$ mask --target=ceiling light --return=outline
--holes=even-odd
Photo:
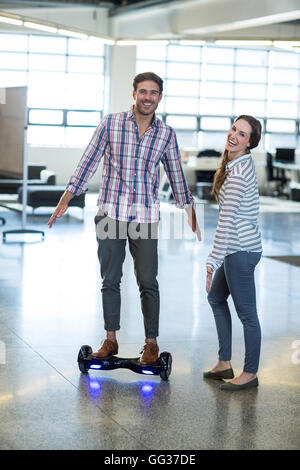
[[[294,50],[293,47],[293,42],[291,41],[273,41],[273,46],[278,48],[292,51]],[[297,45],[296,43],[295,46]]]
[[[116,41],[112,39],[108,39],[104,38],[101,40],[105,43],[103,44],[111,45],[115,45]]]
[[[286,49],[291,50],[295,47],[299,47],[300,45],[300,41],[273,41],[273,46],[275,47],[282,48]]]
[[[179,43],[181,45],[185,45],[198,46],[202,46],[206,44],[206,41],[200,40],[180,40]]]
[[[89,36],[89,40],[92,41],[98,41],[108,45],[113,45],[115,44],[115,40],[111,38],[102,37],[94,36]]]
[[[57,28],[52,26],[26,21],[25,20],[24,25],[25,27],[35,29],[44,31],[52,33],[57,33]]]
[[[116,44],[122,46],[127,46],[146,45],[168,45],[170,41],[166,40],[118,40]]]
[[[88,35],[86,34],[73,31],[64,29],[58,29],[58,34],[65,36],[74,37],[74,38],[83,39],[87,39],[88,37]]]
[[[214,44],[218,45],[231,46],[272,46],[272,41],[268,40],[216,40]]]
[[[19,19],[4,16],[0,16],[0,22],[11,24],[19,26],[21,26],[23,25],[23,21]]]

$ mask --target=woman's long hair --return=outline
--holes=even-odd
[[[216,200],[219,201],[219,191],[225,180],[227,175],[226,170],[226,166],[229,161],[228,155],[228,151],[226,148],[223,152],[219,166],[215,174],[213,186],[213,190],[212,191],[215,196]],[[257,147],[259,143],[261,136],[261,123],[257,119],[252,116],[246,115],[241,115],[233,122],[236,122],[241,119],[246,120],[251,127],[251,132],[249,144],[250,144],[247,149],[246,153],[250,153],[250,149]]]

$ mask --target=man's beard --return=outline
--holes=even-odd
[[[143,106],[139,103],[137,104],[136,102],[136,107],[139,113],[145,116],[147,116],[153,114],[157,108],[157,105],[155,108],[155,104],[153,107],[153,103],[149,108],[148,113],[145,108],[146,107],[141,107]]]

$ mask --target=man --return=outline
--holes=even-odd
[[[142,365],[157,362],[159,349],[157,343],[159,316],[159,290],[157,280],[157,229],[159,218],[158,186],[159,182],[159,163],[162,163],[169,179],[177,206],[186,209],[190,226],[196,231],[195,215],[192,206],[194,201],[186,183],[181,164],[181,159],[174,130],[156,117],[155,112],[162,98],[163,80],[152,72],[138,74],[133,80],[133,90],[134,106],[127,112],[107,115],[98,126],[74,173],[71,178],[59,203],[48,223],[50,229],[54,222],[65,213],[72,197],[86,191],[86,185],[95,172],[102,157],[104,158],[102,183],[98,201],[99,211],[95,218],[98,246],[98,251],[102,280],[102,300],[106,338],[94,356],[100,358],[119,353],[116,332],[120,327],[120,285],[127,238],[134,263],[135,273],[140,292],[146,339],[140,360]],[[111,227],[113,222],[116,230],[109,234],[102,229],[106,225]]]

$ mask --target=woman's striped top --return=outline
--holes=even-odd
[[[207,260],[207,266],[209,266],[214,270],[218,269],[223,263],[225,256],[240,251],[262,252],[261,236],[258,224],[259,204],[259,197],[257,181],[254,163],[251,154],[246,154],[235,159],[226,164],[226,168],[227,176],[219,192],[219,215],[218,224],[214,240],[213,249]]]

